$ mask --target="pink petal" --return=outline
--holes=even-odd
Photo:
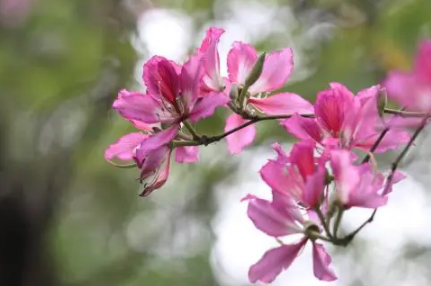
[[[337,278],[333,270],[329,268],[330,264],[331,264],[332,260],[329,254],[327,253],[322,244],[317,243],[313,243],[313,269],[315,277],[323,281],[333,281],[337,279]]]
[[[236,154],[242,152],[245,147],[250,145],[253,141],[255,137],[256,133],[255,126],[252,124],[226,137],[228,145],[228,148],[231,154]],[[239,126],[248,122],[249,121],[242,118],[242,117],[236,114],[232,114],[227,118],[226,125],[224,131],[227,132]]]
[[[147,94],[143,94],[136,92],[130,92],[123,90],[121,90],[118,99],[114,101],[113,108],[118,112],[125,118],[129,120],[135,120],[140,121],[146,123],[156,123],[161,122],[170,123],[175,119],[167,114],[162,113],[160,103],[151,96]]]
[[[345,93],[348,92],[337,83],[336,88],[332,87],[329,89],[319,92],[315,104],[315,110],[316,118],[319,122],[326,130],[330,132],[332,137],[338,137],[342,129],[345,117],[346,105],[349,103],[345,101],[350,97]],[[353,101],[353,98],[350,99]]]
[[[220,61],[217,46],[221,36],[225,31],[224,29],[214,27],[210,27],[207,31],[205,39],[204,39],[198,52],[199,55],[203,56],[205,74],[203,78],[203,81],[208,91],[219,91],[223,86],[223,81],[220,75]]]
[[[255,264],[251,266],[248,273],[250,282],[254,283],[258,281],[261,281],[265,283],[269,283],[273,282],[278,275],[284,270],[290,267],[290,266],[301,250],[304,246],[307,240],[303,238],[299,243],[292,245],[284,245],[270,250],[266,252],[260,260]]]
[[[296,137],[301,140],[305,140],[312,139],[318,142],[322,140],[323,136],[323,132],[317,123],[315,119],[302,117],[296,114],[291,117],[291,118],[281,121],[281,123],[286,130],[290,133]]]
[[[127,161],[128,160],[133,160],[133,153],[135,148],[140,145],[141,142],[146,139],[149,135],[138,132],[133,132],[135,133],[130,133],[122,137],[116,142],[108,147],[105,152],[104,156],[106,160],[111,160],[115,157],[121,160]]]
[[[131,122],[134,126],[136,128],[145,131],[153,131],[153,127],[155,127],[158,125],[156,124],[148,124],[141,121],[135,120],[131,120]]]
[[[271,160],[263,166],[259,172],[262,178],[268,186],[270,186],[273,190],[285,195],[287,195],[287,188],[290,184],[286,166]]]
[[[346,204],[349,202],[349,197],[351,192],[355,190],[361,179],[359,174],[356,168],[352,165],[352,161],[351,156],[349,151],[345,150],[336,150],[331,152],[331,158],[330,162],[334,175],[336,183],[336,187],[337,193],[342,202]]]
[[[311,140],[306,140],[295,143],[290,153],[290,160],[291,164],[295,166],[298,170],[303,178],[306,179],[308,175],[313,174],[316,168],[314,157],[314,153],[315,143]]]
[[[386,196],[382,195],[377,192],[383,187],[383,176],[380,174],[373,174],[373,170],[369,164],[367,168],[363,168],[360,172],[360,181],[355,187],[351,189],[348,196],[348,200],[343,202],[346,207],[358,207],[375,209],[386,204],[388,199]]]
[[[387,150],[396,149],[408,143],[410,139],[410,134],[405,131],[393,130],[389,130],[385,135],[374,152],[377,153],[383,153],[389,151]],[[367,136],[366,140],[359,140],[355,142],[355,146],[364,150],[369,151],[372,146],[373,146],[380,135],[380,132],[375,132],[372,136]]]
[[[353,99],[355,96],[346,86],[340,83],[336,82],[332,82],[328,85],[330,85],[330,89],[334,91],[337,95],[335,96],[342,98],[342,100],[347,102]]]
[[[146,156],[151,152],[169,143],[174,139],[177,134],[179,129],[179,125],[174,125],[149,137],[141,143],[139,147],[136,150],[136,160],[139,162],[143,162]]]
[[[393,185],[397,183],[406,178],[406,175],[405,175],[398,171],[395,171],[392,179],[389,185],[386,187],[387,182],[385,182],[385,187],[384,187],[382,195],[386,195],[392,192],[393,190]]]
[[[257,228],[263,232],[270,236],[277,237],[283,236],[296,233],[301,233],[302,229],[297,225],[294,218],[287,210],[283,205],[279,204],[274,204],[269,201],[257,198],[253,200],[249,200],[247,214]],[[292,212],[295,212],[295,209],[292,209]]]
[[[379,93],[381,88],[380,85],[375,85],[368,88],[366,88],[362,90],[357,93],[356,98],[360,99],[361,103],[365,103],[363,102],[369,99],[375,100]],[[376,103],[375,105],[377,106]]]
[[[258,80],[248,89],[251,94],[256,94],[262,92],[268,92],[273,91],[279,89],[284,86],[291,73],[293,69],[293,53],[290,47],[282,50],[273,52],[266,57],[265,60],[262,73]]]
[[[298,95],[292,93],[284,92],[286,93],[281,93],[265,98],[251,98],[247,101],[252,104],[264,113],[270,115],[288,115],[296,113],[303,114],[312,114],[314,111],[313,105]]]
[[[167,180],[169,175],[170,165],[170,158],[172,151],[169,151],[167,161],[164,168],[157,173],[153,180],[153,181],[148,184],[146,184],[143,191],[140,195],[140,196],[145,197],[149,195],[155,190],[160,188],[165,184]]]
[[[190,59],[184,64],[182,68],[180,77],[181,85],[181,93],[182,101],[184,105],[183,107],[188,113],[192,109],[197,99],[200,88],[200,81],[202,77],[204,72],[202,64],[202,60],[201,57],[195,55],[190,57]]]
[[[142,162],[137,165],[140,167],[140,175],[139,179],[142,181],[145,180],[150,177],[159,172],[161,166],[171,151],[171,150],[168,146],[164,145],[154,150],[147,155]]]
[[[147,88],[147,92],[152,95],[157,96],[163,98],[172,104],[176,104],[176,98],[179,93],[180,87],[180,83],[178,73],[177,75],[175,64],[163,57],[158,56],[154,56],[144,64],[143,77],[145,84]]]
[[[200,119],[213,115],[217,107],[222,106],[229,102],[230,99],[222,92],[212,92],[199,99],[188,117],[191,121],[196,122]]]
[[[388,94],[388,98],[395,101],[403,107],[409,110],[428,111],[430,107],[431,103],[431,83],[427,85],[419,81],[418,76],[412,73],[407,73],[395,71],[389,73],[386,79],[383,84],[385,87]]]
[[[322,197],[325,187],[325,181],[326,169],[322,166],[317,169],[315,173],[307,177],[306,184],[303,193],[301,201],[311,208],[314,208],[318,206]]]
[[[198,156],[199,148],[196,146],[186,146],[182,147],[176,147],[175,160],[178,163],[193,163],[199,161],[199,154]]]
[[[285,164],[289,162],[290,162],[290,160],[286,153],[283,149],[281,145],[278,143],[274,143],[271,147],[275,150],[278,156],[277,157],[276,162],[280,164]]]
[[[254,47],[250,45],[244,43],[238,42],[234,42],[232,47],[228,54],[227,60],[229,79],[231,82],[239,84],[244,84],[246,79],[250,73],[257,59],[257,53]]]
[[[415,73],[419,79],[420,81],[427,82],[431,84],[431,40],[427,40],[421,42],[418,49],[415,60]]]

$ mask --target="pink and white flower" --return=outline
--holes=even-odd
[[[310,227],[314,231],[318,231],[318,227],[313,222],[307,221],[297,206],[290,204],[284,204],[278,201],[271,202],[258,198],[249,195],[246,199],[249,201],[247,214],[257,228],[268,235],[277,238],[285,236],[302,234],[304,235],[296,244],[281,244],[281,246],[268,250],[257,263],[251,266],[249,270],[249,278],[252,283],[259,281],[266,283],[271,283],[284,270],[288,268],[306,245],[309,240],[312,244],[313,250],[313,269],[315,277],[324,281],[332,281],[337,279],[333,271],[330,267],[332,261],[322,244],[317,243],[314,239],[309,239],[307,233]]]
[[[248,89],[248,93],[245,99],[246,110],[262,113],[269,115],[287,115],[297,113],[311,114],[313,110],[312,105],[306,100],[296,94],[287,92],[280,93],[270,96],[268,94],[283,87],[290,76],[293,69],[293,54],[291,48],[284,49],[270,53],[265,59],[262,72],[259,78]],[[233,84],[243,87],[247,78],[250,74],[258,58],[257,52],[253,46],[239,42],[235,42],[228,55],[228,65],[229,81]],[[251,144],[256,134],[254,125],[250,125],[234,134],[227,137],[228,146],[231,153],[239,153],[247,146]],[[236,114],[232,114],[226,121],[225,131],[230,130],[249,121]]]
[[[202,118],[212,115],[216,108],[227,103],[229,99],[227,97],[217,93],[210,94],[202,98],[198,98],[200,85],[203,74],[202,62],[200,56],[193,56],[181,67],[170,61],[162,57],[155,56],[148,61],[144,66],[143,78],[147,88],[147,93],[143,94],[138,92],[120,91],[118,98],[114,103],[113,108],[117,110],[123,117],[129,120],[137,120],[149,124],[157,123],[176,124],[188,119],[195,122]]]

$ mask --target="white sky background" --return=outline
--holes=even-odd
[[[212,253],[212,265],[221,285],[239,285],[248,283],[247,273],[250,265],[256,262],[267,249],[276,245],[273,240],[255,229],[246,214],[246,203],[241,203],[240,199],[249,193],[265,197],[269,196],[269,189],[262,181],[257,172],[268,158],[275,157],[268,143],[266,148],[249,150],[239,156],[242,161],[241,175],[236,184],[220,184],[219,190],[215,192],[220,208],[213,222],[217,237]],[[431,210],[425,197],[421,186],[410,178],[396,186],[387,206],[380,209],[374,222],[368,226],[356,237],[360,239],[373,240],[373,247],[363,251],[371,254],[368,261],[373,261],[373,271],[363,274],[364,281],[381,281],[381,285],[428,285],[420,276],[420,272],[411,269],[403,275],[389,275],[387,271],[392,258],[405,243],[412,241],[427,245],[431,243],[431,233],[428,222],[431,215]],[[170,10],[154,9],[143,14],[138,23],[139,38],[133,40],[137,50],[146,50],[150,56],[157,54],[179,62],[185,59],[194,32],[191,18],[177,11]],[[253,42],[276,30],[295,27],[295,20],[287,18],[279,19],[275,17],[277,8],[253,2],[230,1],[231,10],[236,15],[228,20],[212,24],[226,29],[219,46],[222,72],[226,73],[226,56],[234,40]],[[347,250],[345,255],[341,254],[334,257],[334,267],[340,280],[334,283],[319,282],[312,274],[310,249],[306,249],[289,270],[280,275],[273,285],[344,285],[353,278],[349,270],[353,265]],[[308,44],[311,39],[305,34],[303,39],[285,39],[295,51],[295,77],[298,79],[310,72],[301,67],[301,46]],[[344,226],[350,230],[362,223],[370,214],[366,211],[347,212],[347,222]],[[148,58],[137,64],[136,77],[141,83],[142,62]],[[204,31],[200,31],[200,36],[194,46],[198,46],[204,35]],[[314,37],[319,27],[314,27],[312,32]],[[291,15],[287,9],[283,15]]]

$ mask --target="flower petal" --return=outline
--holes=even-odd
[[[175,156],[175,161],[178,163],[193,163],[199,161],[199,156],[198,151],[199,153],[199,148],[196,146],[186,146],[182,147],[176,147],[175,150],[176,151]]]
[[[167,161],[164,168],[158,172],[152,181],[144,186],[144,189],[140,196],[145,197],[149,195],[155,190],[161,188],[166,182],[168,178],[170,169],[170,159],[172,151],[170,150],[168,155],[167,157]]]
[[[247,101],[252,104],[265,114],[272,115],[288,115],[296,113],[303,114],[311,114],[315,111],[313,105],[309,102],[296,94],[285,92],[286,93],[281,93],[265,98],[254,98],[252,97]]]
[[[122,137],[116,142],[108,147],[105,152],[104,156],[106,160],[111,160],[116,157],[121,160],[127,161],[129,160],[133,160],[133,153],[135,148],[140,145],[142,141],[146,139],[149,135],[138,132],[133,132],[135,133],[130,133]]]
[[[257,53],[254,47],[248,44],[240,42],[234,42],[232,47],[228,54],[227,60],[229,79],[232,83],[236,83],[241,85],[244,84],[246,79],[250,73],[257,59]]]
[[[276,162],[280,164],[286,164],[291,161],[290,160],[290,159],[279,143],[275,143],[270,146],[276,151],[276,152],[278,156],[277,157]]]
[[[393,177],[390,182],[390,183],[386,188],[387,180],[385,183],[385,187],[384,187],[382,195],[386,195],[392,192],[393,190],[393,185],[397,183],[406,178],[406,175],[405,175],[398,171],[395,171]]]
[[[250,282],[254,283],[258,281],[261,281],[265,283],[269,283],[273,282],[278,275],[284,270],[290,267],[292,263],[306,243],[307,239],[302,239],[299,243],[291,245],[285,245],[275,248],[271,249],[265,253],[261,259],[255,264],[251,266],[248,273]]]
[[[277,161],[269,160],[269,162],[264,165],[259,172],[262,178],[268,186],[270,186],[272,190],[284,195],[288,195],[287,192],[287,188],[290,184],[290,182],[287,171],[286,166],[276,162]]]
[[[242,152],[244,148],[252,143],[254,139],[256,134],[256,130],[254,125],[252,124],[236,132],[235,132],[228,136],[226,138],[228,144],[228,148],[231,154],[236,154]],[[240,116],[236,114],[231,114],[227,119],[225,129],[225,133],[239,126],[248,122],[250,120],[245,120]]]
[[[285,49],[278,51],[273,52],[266,57],[263,68],[262,73],[258,80],[248,89],[251,94],[256,94],[262,92],[268,92],[273,91],[279,89],[284,86],[287,80],[290,76],[293,69],[293,54],[292,49],[286,47]]]
[[[306,183],[304,189],[302,196],[302,202],[311,208],[314,208],[318,206],[323,193],[325,188],[325,181],[326,169],[322,166],[320,166],[315,173],[307,177]]]
[[[151,136],[144,140],[136,150],[136,158],[137,162],[143,162],[145,158],[150,152],[159,148],[162,146],[167,144],[173,140],[177,134],[179,129],[179,125],[174,125],[169,128],[159,132]]]
[[[193,109],[188,117],[191,121],[196,122],[200,119],[213,115],[217,107],[222,106],[229,102],[230,99],[222,92],[212,92],[199,99],[196,103]]]
[[[179,93],[180,87],[180,83],[178,74],[174,63],[170,61],[163,57],[158,56],[154,56],[145,63],[143,71],[143,79],[147,88],[148,93],[159,98],[163,98],[172,104],[176,104],[176,98]]]
[[[173,122],[174,118],[167,113],[163,113],[160,103],[151,96],[147,94],[143,94],[136,92],[130,92],[125,90],[121,90],[118,97],[114,102],[113,107],[118,112],[125,118],[129,120],[135,120],[150,124],[160,122],[169,123]]]
[[[343,203],[346,204],[349,202],[349,197],[359,183],[361,179],[359,173],[356,168],[352,164],[351,153],[346,150],[336,150],[331,152],[331,156],[330,163],[334,174],[336,185],[337,194]]]
[[[314,141],[310,140],[304,140],[294,144],[290,153],[290,160],[291,164],[295,166],[298,170],[301,175],[305,180],[308,176],[313,174],[316,168],[314,157],[314,151],[315,145]]]
[[[147,155],[142,162],[143,163],[138,164],[140,168],[140,175],[139,180],[142,181],[147,179],[153,175],[158,173],[161,166],[166,159],[169,154],[170,150],[169,146],[164,145],[154,150]]]
[[[293,214],[297,210],[293,208],[287,208],[280,204],[274,204],[269,201],[257,198],[250,201],[248,207],[247,214],[257,228],[263,232],[270,236],[277,237],[283,236],[296,233],[301,233],[302,229],[297,225],[294,216],[291,215],[288,210],[292,210]]]
[[[347,105],[353,103],[353,97],[350,97],[351,92],[346,88],[340,84],[332,84],[330,89],[325,90],[318,93],[316,101],[314,106],[315,110],[316,118],[321,125],[329,132],[330,132],[331,136],[337,138],[342,130],[345,117],[346,113],[346,109]]]
[[[205,72],[203,79],[203,81],[207,91],[219,91],[224,86],[223,81],[220,75],[220,61],[217,46],[221,36],[225,31],[224,29],[212,27],[207,30],[206,36],[198,50],[198,54],[203,57],[203,61]]]
[[[322,141],[323,135],[321,129],[314,118],[307,118],[297,115],[299,114],[295,114],[290,118],[285,120],[281,120],[282,126],[290,133],[296,137],[301,140],[305,140],[312,139],[318,142]]]
[[[329,268],[330,263],[331,265],[332,260],[329,254],[327,253],[322,244],[317,243],[313,243],[313,269],[315,277],[323,281],[333,281],[337,279],[337,278],[333,270]]]
[[[431,84],[431,40],[425,40],[427,41],[422,41],[419,45],[415,60],[415,73],[419,80]]]
[[[190,57],[190,59],[183,65],[180,76],[181,88],[181,95],[184,106],[185,111],[188,112],[192,109],[197,99],[200,88],[200,81],[203,75],[204,71],[202,65],[202,61],[200,56],[195,55]]]

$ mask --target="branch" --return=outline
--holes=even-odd
[[[291,118],[293,115],[275,115],[273,116],[264,116],[266,117],[260,116],[252,117],[249,121],[226,132],[222,134],[213,136],[201,135],[197,140],[191,141],[173,141],[173,147],[182,146],[195,146],[204,145],[206,146],[215,142],[219,141],[224,138],[257,122],[270,120],[283,119]],[[314,118],[314,114],[305,114],[300,116],[308,118]]]

